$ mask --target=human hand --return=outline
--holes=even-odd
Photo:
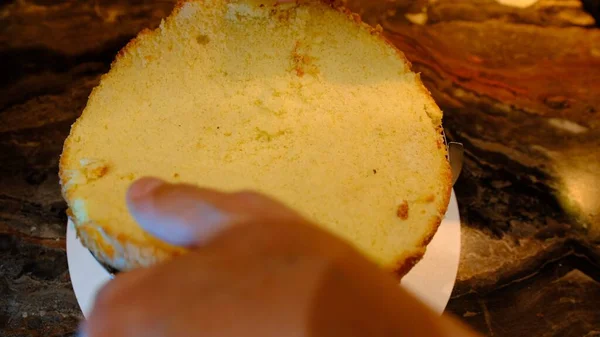
[[[346,243],[319,229],[288,208],[264,196],[247,192],[228,194],[187,185],[171,185],[156,179],[146,178],[134,183],[128,193],[127,200],[133,216],[147,232],[167,242],[191,248],[190,253],[153,267],[120,274],[100,291],[89,320],[82,325],[82,335],[92,337],[171,336],[249,336],[389,336],[474,336],[454,322],[436,316],[398,286],[395,279],[380,270]]]

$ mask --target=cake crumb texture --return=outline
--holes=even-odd
[[[145,30],[120,51],[111,68],[91,94],[86,107],[66,140],[60,164],[62,190],[82,242],[104,262],[124,270],[148,265],[186,251],[147,236],[128,213],[124,193],[135,177],[154,176],[173,182],[183,182],[226,191],[256,190],[278,199],[335,234],[350,242],[382,267],[403,275],[422,256],[449,203],[451,174],[441,133],[442,113],[402,54],[383,38],[380,29],[369,27],[357,16],[328,1],[310,1],[277,5],[269,1],[194,0],[180,3],[155,31]]]

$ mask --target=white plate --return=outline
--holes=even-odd
[[[445,217],[438,231],[429,245],[424,258],[402,279],[401,286],[413,293],[436,312],[441,314],[444,310],[452,292],[457,272],[460,252],[460,223],[458,206],[453,192],[452,197]],[[88,316],[92,308],[96,292],[106,283],[110,280],[109,275],[98,263],[76,237],[76,232],[70,219],[67,228],[67,254],[69,270],[72,284],[77,299],[84,316]]]

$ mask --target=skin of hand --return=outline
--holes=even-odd
[[[399,287],[396,279],[381,270],[348,244],[315,226],[287,207],[265,196],[250,192],[226,193],[179,184],[173,185],[154,178],[142,178],[130,187],[127,197],[128,206],[134,218],[148,233],[164,241],[189,248],[190,252],[157,265],[120,274],[100,291],[89,319],[82,324],[80,335],[92,337],[126,337],[139,336],[154,337],[197,336],[208,337],[259,336],[263,337],[378,336],[477,336],[449,317],[440,318]]]

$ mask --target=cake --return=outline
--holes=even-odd
[[[442,113],[402,53],[384,38],[380,29],[361,22],[360,18],[332,1],[302,1],[278,4],[267,0],[192,0],[178,3],[171,15],[154,30],[144,30],[118,53],[116,60],[89,97],[88,103],[66,139],[59,166],[62,191],[80,240],[101,261],[121,271],[142,267],[185,253],[186,249],[169,245],[145,233],[128,213],[125,198],[127,188],[137,178],[149,176],[226,191],[257,190],[283,202],[320,226],[347,241],[387,271],[402,277],[423,255],[446,210],[451,192],[451,174],[442,132]]]

